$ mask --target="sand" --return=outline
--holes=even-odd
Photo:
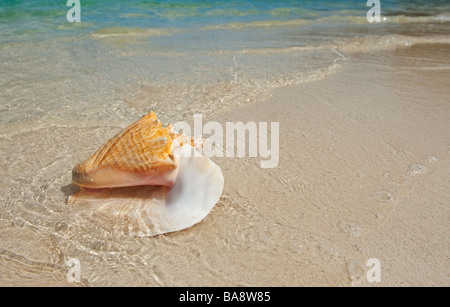
[[[259,272],[258,285],[383,286],[449,286],[449,234],[450,164],[450,111],[448,83],[449,77],[448,45],[419,45],[390,52],[348,55],[339,72],[323,80],[302,85],[277,89],[270,100],[236,112],[223,115],[222,119],[249,121],[280,121],[280,165],[275,169],[245,168],[242,161],[236,161],[238,168],[231,167],[234,162],[226,162],[225,175],[228,179],[228,192],[245,201],[243,207],[259,217],[258,223],[253,217],[241,221],[249,232],[260,235],[249,239],[258,242],[267,239],[267,249],[273,262],[254,256],[249,268],[270,267],[270,279],[265,272]],[[366,276],[371,266],[367,266],[367,261],[373,257],[379,260],[381,277],[380,282],[369,282]],[[286,268],[286,257],[291,262]]]
[[[275,168],[260,168],[261,157],[248,158],[212,158],[222,169],[226,181],[222,198],[205,220],[188,230],[151,238],[130,237],[115,225],[101,225],[94,216],[78,219],[66,202],[68,195],[74,192],[70,184],[70,169],[121,128],[116,126],[78,127],[55,126],[2,137],[2,149],[15,148],[15,155],[30,158],[15,163],[12,154],[2,158],[0,166],[11,174],[23,170],[20,177],[4,177],[1,183],[5,190],[0,199],[4,205],[0,214],[0,285],[109,286],[131,285],[150,286],[449,286],[450,150],[450,110],[448,81],[450,77],[449,44],[428,44],[361,54],[344,52],[336,71],[319,80],[272,89],[270,98],[203,118],[203,122],[280,122],[279,163]],[[81,282],[71,282],[66,278],[70,268],[66,262],[72,258],[78,259],[81,266]],[[380,264],[380,282],[369,282],[367,260],[377,258]]]

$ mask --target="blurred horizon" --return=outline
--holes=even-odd
[[[131,1],[81,0],[81,23],[73,24],[67,23],[66,14],[70,7],[65,6],[67,1],[39,1],[35,0],[25,1],[10,1],[0,0],[0,41],[16,41],[32,39],[44,39],[50,36],[84,34],[104,28],[183,29],[208,27],[227,24],[255,24],[259,22],[276,21],[313,20],[335,17],[345,18],[349,17],[365,18],[367,11],[371,8],[366,5],[367,1],[355,0],[338,1],[324,0],[314,1],[236,0],[227,0],[200,1],[188,0],[166,1],[151,1],[143,0]],[[381,16],[386,17],[402,16],[409,17],[436,17],[437,21],[442,20],[446,21],[450,20],[450,2],[441,0],[425,1],[414,0],[408,1],[385,0],[381,2]]]

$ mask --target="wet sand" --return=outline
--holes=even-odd
[[[323,286],[448,286],[450,282],[448,263],[449,252],[450,146],[450,111],[448,81],[450,76],[449,45],[435,44],[401,48],[391,52],[348,55],[339,72],[323,80],[302,85],[277,89],[269,100],[245,109],[223,115],[222,119],[248,121],[280,121],[280,163],[277,168],[266,170],[242,161],[224,161],[229,194],[233,196],[250,216],[240,221],[221,221],[246,230],[250,248],[256,245],[267,250],[244,262],[249,270],[258,275],[256,285]],[[367,265],[367,261],[373,257],[380,261],[381,283],[370,283],[365,276],[372,267]],[[270,268],[269,272],[260,271],[256,268]]]
[[[75,191],[70,185],[70,169],[121,128],[116,125],[86,127],[54,126],[2,137],[2,149],[15,148],[15,155],[30,158],[14,161],[12,154],[0,159],[0,166],[8,172],[23,174],[13,178],[3,177],[1,183],[5,192],[0,195],[3,206],[0,217],[0,285],[116,286],[450,286],[448,259],[449,246],[450,152],[450,110],[448,81],[450,77],[449,44],[425,44],[385,51],[360,54],[344,53],[336,72],[319,80],[274,89],[266,100],[203,118],[203,122],[280,122],[280,150],[278,167],[266,169],[260,167],[261,158],[211,158],[221,167],[225,177],[225,186],[222,198],[205,220],[187,230],[151,238],[130,237],[114,224],[100,224],[95,216],[79,217],[66,203],[67,196]],[[376,257],[381,263],[381,283],[369,283],[366,278],[367,260]],[[69,269],[66,263],[70,258],[79,259],[81,266],[81,282],[69,283],[66,275]],[[43,150],[53,155],[42,155]]]

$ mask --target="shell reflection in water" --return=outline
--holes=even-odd
[[[86,213],[91,213],[119,226],[131,234],[141,236],[152,236],[180,230],[190,227],[204,219],[220,199],[224,183],[224,179],[220,168],[212,161],[195,150],[192,139],[174,132],[171,126],[163,127],[155,114],[151,112],[109,140],[86,160],[75,166],[72,173],[73,183],[81,187],[81,191],[69,197],[69,204]]]

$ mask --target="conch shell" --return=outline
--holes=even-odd
[[[155,113],[151,112],[109,140],[87,159],[74,167],[72,173],[72,183],[81,186],[81,191],[69,197],[69,204],[76,205],[77,209],[87,211],[113,223],[120,224],[127,232],[141,236],[151,236],[180,230],[190,227],[204,219],[220,199],[224,183],[224,179],[220,168],[208,158],[195,151],[193,139],[174,132],[172,126],[164,127],[156,117]]]

